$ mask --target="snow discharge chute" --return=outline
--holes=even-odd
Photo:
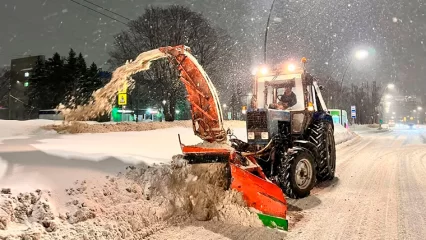
[[[172,57],[171,61],[177,65],[180,73],[180,79],[184,84],[188,94],[188,100],[191,106],[194,133],[202,139],[211,142],[221,142],[226,140],[226,133],[223,127],[222,111],[216,89],[202,67],[191,53],[189,48],[185,46],[179,46],[175,47],[165,47],[158,49],[161,51]]]

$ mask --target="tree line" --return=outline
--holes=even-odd
[[[226,102],[230,97],[235,89],[234,84],[238,82],[250,82],[250,70],[247,62],[251,60],[248,54],[250,51],[243,49],[242,44],[238,44],[221,28],[212,24],[200,13],[192,11],[188,8],[174,5],[165,8],[157,7],[150,7],[138,18],[129,22],[127,28],[115,36],[114,47],[110,54],[109,62],[113,68],[120,66],[130,59],[135,59],[140,53],[161,47],[168,46],[185,45],[190,47],[192,53],[207,72],[218,92],[221,101]],[[129,105],[134,109],[153,107],[164,109],[165,121],[173,121],[177,112],[184,118],[190,118],[189,106],[186,100],[186,91],[181,81],[176,67],[171,65],[168,59],[153,62],[150,70],[137,74],[132,78],[136,81],[135,88],[129,94]]]
[[[97,65],[93,63],[88,67],[84,58],[80,52],[77,56],[74,50],[70,49],[67,57],[61,57],[59,53],[55,53],[52,57],[46,60],[38,58],[29,78],[28,95],[29,99],[27,104],[31,107],[39,109],[51,109],[56,108],[59,104],[63,104],[69,107],[76,105],[84,104],[88,102],[93,92],[104,85]]]

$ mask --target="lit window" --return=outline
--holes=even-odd
[[[29,77],[29,72],[25,72],[24,75],[25,77]]]

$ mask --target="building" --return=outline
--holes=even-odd
[[[32,56],[21,58],[11,60],[11,71],[9,91],[9,120],[24,120],[33,118],[37,118],[37,112],[32,111],[31,106],[28,106],[28,88],[29,84],[28,80],[31,74],[31,72],[37,61],[39,57],[44,61],[46,56],[41,55],[39,56]]]

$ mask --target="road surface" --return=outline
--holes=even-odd
[[[337,177],[334,181],[323,184],[314,190],[312,195],[306,199],[289,201],[293,209],[299,212],[303,217],[288,234],[287,239],[412,239],[426,239],[426,132],[424,128],[411,130],[397,129],[386,132],[379,132],[372,130],[359,132],[360,137],[338,147],[337,156]]]

